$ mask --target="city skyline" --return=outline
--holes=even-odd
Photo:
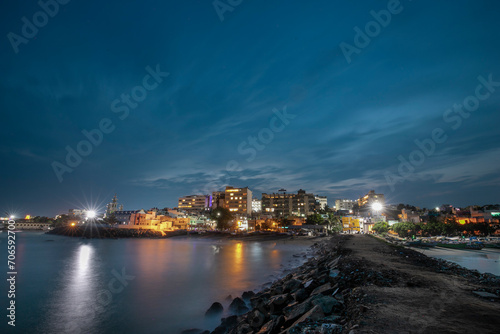
[[[126,209],[153,207],[175,207],[179,196],[208,193],[228,186],[248,187],[258,195],[284,187],[292,193],[300,189],[328,197],[329,204],[338,198],[356,199],[372,189],[385,194],[388,203],[405,203],[428,208],[447,203],[457,206],[499,204],[500,124],[500,72],[497,24],[498,3],[483,1],[455,4],[402,1],[342,3],[290,1],[285,8],[263,1],[243,2],[231,10],[220,11],[210,2],[185,3],[156,1],[120,4],[120,8],[108,3],[63,1],[48,9],[35,1],[27,3],[2,2],[0,28],[4,35],[0,48],[2,130],[0,138],[2,188],[0,210],[52,215],[88,205],[105,205],[117,192]],[[41,22],[39,12],[46,13],[47,22]]]

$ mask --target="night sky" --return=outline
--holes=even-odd
[[[6,0],[0,4],[0,29],[3,36],[0,46],[1,174],[0,210],[18,214],[53,215],[75,208],[105,205],[116,192],[125,209],[177,206],[178,196],[222,190],[225,185],[248,186],[258,195],[284,188],[293,193],[301,188],[328,197],[330,206],[337,197],[355,199],[373,189],[386,195],[387,202],[430,207],[447,203],[459,206],[500,203],[500,48],[499,3],[495,1],[378,1],[306,1],[220,0],[216,9],[212,1],[64,1],[46,8],[53,15],[41,14],[39,2]],[[74,156],[67,162],[68,149],[83,152],[79,158]]]

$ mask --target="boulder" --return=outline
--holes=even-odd
[[[252,291],[244,291],[242,295],[242,299],[244,299],[246,301],[250,300],[251,298],[255,296],[255,293]]]
[[[316,306],[320,306],[321,307],[323,312],[327,314],[331,313],[334,307],[339,307],[342,305],[341,304],[338,300],[333,297],[329,296],[321,296],[321,297],[312,301],[312,304]]]
[[[285,322],[285,318],[281,315],[281,316],[276,317],[268,322],[262,326],[260,330],[257,334],[275,334],[279,333],[280,329],[284,323]]]
[[[324,314],[320,306],[317,305],[302,316],[296,321],[287,329],[286,333],[295,333],[294,328],[295,326],[299,326],[302,322],[309,321],[317,321],[321,320],[324,316]]]
[[[301,281],[294,279],[290,279],[284,284],[283,288],[285,293],[289,292],[293,292],[297,290],[301,285],[302,284]]]
[[[242,298],[236,297],[231,303],[229,307],[229,310],[234,314],[239,315],[248,312],[249,309],[248,308]]]
[[[287,306],[288,302],[291,298],[290,294],[284,294],[280,295],[272,296],[267,305],[268,306],[269,306],[271,314],[276,314],[280,313],[283,308]]]
[[[330,289],[331,291],[331,285],[329,282],[318,287],[311,292],[311,295],[324,294],[326,294]]]
[[[309,297],[309,295],[306,290],[302,288],[291,294],[292,298],[299,303],[303,302],[303,301]]]
[[[223,305],[217,302],[214,302],[208,310],[206,311],[205,316],[211,317],[213,316],[217,316],[223,313]]]

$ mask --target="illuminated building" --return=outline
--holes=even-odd
[[[315,199],[319,204],[319,206],[323,211],[327,205],[327,197],[325,196],[321,196],[317,195],[316,197],[315,195]]]
[[[354,205],[356,202],[355,200],[343,199],[337,199],[335,202],[335,208],[337,211],[342,210],[350,211],[353,209]]]
[[[191,214],[199,214],[203,213],[207,211],[211,208],[212,204],[212,199],[210,195],[188,195],[190,196],[179,197],[178,204],[178,209],[187,212]]]
[[[370,190],[367,195],[364,196],[358,199],[358,204],[360,208],[364,208],[367,207],[371,208],[373,204],[377,202],[378,203],[383,206],[385,205],[385,198],[383,194],[376,194],[374,190]]]
[[[253,199],[252,200],[252,212],[261,212],[262,208],[262,200],[260,200],[255,198]]]
[[[316,208],[316,201],[315,197],[312,193],[308,193],[304,190],[300,189],[297,194],[282,192],[269,194],[263,193],[262,196],[262,212],[272,214],[277,217],[292,216],[294,215],[299,216],[306,216],[314,212]]]
[[[227,186],[225,192],[224,207],[234,214],[250,215],[252,211],[252,193],[248,187],[238,188]]]

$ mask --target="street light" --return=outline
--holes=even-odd
[[[87,211],[87,218],[88,218],[92,219],[96,217],[96,212],[91,210],[89,211]]]
[[[376,202],[372,204],[372,209],[376,211],[381,211],[383,207],[381,203],[377,202]]]

